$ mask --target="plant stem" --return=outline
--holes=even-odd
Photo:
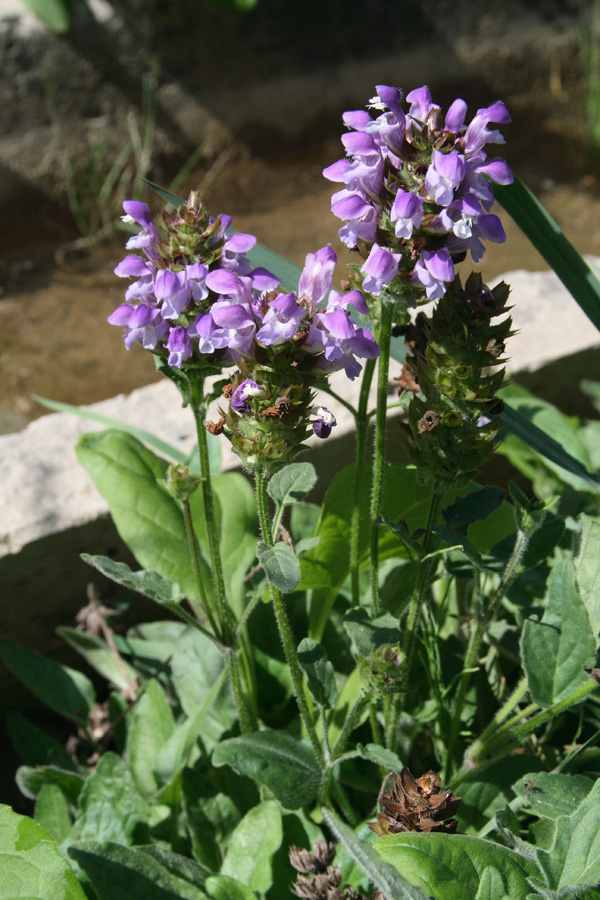
[[[529,536],[519,528],[513,550],[497,589],[488,604],[486,610],[482,613],[478,608],[475,618],[475,625],[470,635],[465,661],[463,673],[461,677],[457,694],[447,747],[445,772],[446,780],[451,776],[454,760],[454,752],[461,720],[462,713],[471,677],[471,670],[475,667],[487,626],[491,620],[501,600],[516,574],[518,566],[527,547]]]
[[[288,617],[281,591],[270,582],[270,589],[276,619],[290,673],[299,711],[320,767],[324,770],[324,756],[304,690],[302,671],[299,664],[296,644]],[[262,468],[257,467],[255,474],[256,496],[260,527],[263,539],[269,548],[273,547],[272,528],[269,515],[266,474]]]
[[[378,365],[376,422],[372,489],[370,513],[371,519],[371,536],[370,579],[371,595],[375,616],[380,612],[379,589],[379,527],[376,523],[381,511],[384,480],[386,425],[391,332],[393,319],[394,303],[388,299],[382,299],[379,338],[380,355]]]
[[[253,730],[252,721],[247,699],[242,689],[238,657],[235,651],[235,639],[231,612],[227,603],[223,567],[220,549],[220,536],[216,518],[212,486],[207,438],[207,434],[204,424],[206,413],[206,400],[204,394],[204,377],[190,383],[192,395],[192,408],[195,420],[200,467],[200,477],[215,599],[220,635],[225,648],[226,665],[230,676],[240,727],[243,733],[249,733]]]
[[[201,600],[199,605],[195,599],[190,598],[190,602],[199,621],[206,616],[210,623],[214,633],[222,641],[221,634],[214,617],[206,592],[200,568],[200,554],[197,540],[193,525],[189,500],[181,503],[188,545],[192,568]]]
[[[370,698],[365,695],[361,692],[350,709],[347,715],[339,735],[331,753],[331,763],[335,762],[343,753],[346,743],[350,735],[356,726],[366,704],[370,702]]]
[[[217,526],[213,495],[206,430],[204,426],[204,419],[206,412],[204,397],[202,397],[202,404],[193,403],[193,407],[197,434],[200,465],[200,476],[208,541],[217,611],[223,637],[225,643],[230,643],[232,632],[231,614],[227,604],[225,590],[224,575],[220,549],[219,531]]]
[[[405,628],[404,651],[406,655],[406,681],[409,683],[414,653],[415,639],[418,619],[433,559],[429,559],[424,562],[419,563],[417,573],[415,586],[410,603]],[[443,494],[442,487],[439,483],[434,483],[432,493],[423,543],[423,555],[430,553],[433,534],[433,526],[437,517]]]
[[[231,681],[235,704],[240,723],[242,734],[248,734],[253,733],[254,729],[247,701],[244,693],[242,687],[237,656],[236,651],[234,647],[227,647],[224,651],[226,665]]]
[[[350,561],[352,588],[352,606],[358,606],[360,602],[359,577],[359,546],[361,499],[365,480],[366,462],[366,449],[368,426],[368,418],[367,411],[369,396],[375,365],[375,359],[366,360],[361,386],[358,410],[355,417],[356,431],[356,468],[352,502],[352,509],[350,539]]]

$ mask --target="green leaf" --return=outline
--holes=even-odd
[[[231,728],[237,719],[234,700],[229,679],[225,677],[225,660],[223,654],[211,641],[198,631],[191,628],[185,631],[177,643],[177,647],[171,662],[171,668],[173,683],[179,701],[189,720],[201,726],[201,736],[207,751],[211,751],[224,732]]]
[[[582,775],[570,775],[557,773],[538,772],[528,773],[512,786],[514,792],[528,801],[534,814],[538,816],[548,818],[554,821],[560,815],[571,815],[586,798],[594,786],[594,781]]]
[[[64,34],[69,30],[71,23],[71,4],[70,0],[22,0],[25,4],[49,29],[58,34]]]
[[[504,882],[501,873],[494,866],[489,866],[484,869],[481,877],[478,891],[476,896],[476,900],[512,900],[512,898],[507,897],[504,886]]]
[[[76,448],[79,460],[108,504],[118,532],[142,567],[153,571],[180,585],[185,596],[199,598],[198,589],[191,567],[182,512],[177,502],[158,485],[157,480],[165,478],[167,464],[130,435],[109,430],[82,436]],[[202,575],[207,585],[211,581],[208,565],[201,559]]]
[[[100,637],[66,626],[56,628],[56,633],[63,638],[88,661],[91,666],[120,690],[128,690],[136,680],[137,674],[133,668],[123,661],[117,661],[117,659],[106,643]]]
[[[545,458],[545,464],[562,480],[572,485],[577,490],[591,490],[595,493],[600,492],[600,480],[589,472],[589,453],[576,428],[569,419],[549,404],[532,396],[506,398],[506,389],[502,392],[505,406],[500,418],[503,425],[514,437],[522,440],[531,448]],[[519,456],[512,451],[510,441],[506,441],[497,449],[519,468]]]
[[[237,616],[241,615],[244,605],[246,587],[244,577],[255,559],[256,543],[256,502],[253,488],[248,479],[240,472],[227,472],[212,479],[213,491],[217,498],[220,511],[220,548],[225,570],[225,578],[228,600]]]
[[[461,531],[474,523],[485,519],[495,510],[500,507],[507,494],[503,489],[490,486],[485,486],[480,489],[469,492],[466,496],[456,498],[452,505],[441,511],[447,526],[457,531]]]
[[[16,814],[8,806],[0,805],[0,900],[86,900],[86,896],[69,864],[62,857],[54,841],[38,823],[29,818]]]
[[[551,888],[559,890],[565,888],[579,886],[593,887],[600,879],[600,778],[585,799],[571,815],[558,817],[556,823],[556,835],[554,845],[550,851],[538,850],[538,860],[545,874]]]
[[[71,820],[68,803],[61,789],[55,784],[49,783],[42,785],[36,799],[34,817],[55,841],[60,844],[68,835],[71,829]]]
[[[575,562],[576,580],[579,594],[588,614],[592,631],[598,644],[600,637],[600,522],[582,513],[579,519],[580,530],[578,538],[578,550]]]
[[[256,900],[256,895],[250,888],[233,877],[226,875],[218,875],[207,878],[206,883],[206,889],[208,893],[213,900]]]
[[[268,484],[267,490],[272,499],[280,504],[287,505],[304,500],[304,498],[316,484],[317,476],[314,466],[309,462],[290,464],[277,471],[271,478]]]
[[[161,749],[174,732],[174,724],[171,709],[160,683],[156,679],[152,679],[146,684],[146,689],[132,710],[131,719],[127,737],[127,756],[132,774],[139,790],[146,797],[152,796],[159,787],[153,769]]]
[[[527,754],[518,754],[490,763],[472,770],[460,785],[461,804],[457,816],[459,820],[459,829],[468,833],[477,833],[505,806],[513,799],[513,785],[516,780],[542,768],[542,764],[538,757]]]
[[[174,446],[162,440],[152,433],[122,421],[106,416],[85,408],[44,398],[35,394],[30,395],[34,401],[47,408],[59,412],[66,412],[82,418],[94,421],[116,431],[120,431],[130,434],[143,443],[155,449],[175,461],[186,464],[187,460],[187,455]]]
[[[501,845],[467,835],[433,833],[429,834],[404,833],[380,837],[373,846],[386,862],[390,863],[412,884],[418,885],[429,895],[433,895],[438,900],[475,900],[485,868],[492,867],[502,874],[505,893],[515,900],[524,900],[529,890],[526,878],[531,875],[538,875],[539,871],[532,861]]]
[[[358,838],[354,832],[329,809],[323,809],[322,813],[325,820],[331,830],[340,841],[353,859],[385,896],[387,900],[428,900],[420,888],[411,884],[391,865],[383,860],[370,845]]]
[[[231,836],[221,873],[237,879],[253,891],[263,894],[267,892],[273,881],[272,858],[280,846],[283,835],[281,813],[276,801],[265,801],[252,808],[240,822]]]
[[[37,766],[54,765],[66,770],[71,769],[75,770],[77,767],[63,745],[57,740],[49,735],[19,712],[10,712],[6,718],[6,729],[13,746],[26,765],[31,766]]]
[[[496,198],[548,263],[594,325],[600,330],[600,283],[593,270],[587,262],[575,249],[567,239],[557,224],[525,184],[516,177],[511,185],[502,186],[494,184],[493,189]]]
[[[150,855],[141,851],[109,842],[84,841],[69,848],[69,854],[87,875],[96,893],[98,900],[151,900],[206,900],[206,895],[200,888],[173,874]]]
[[[308,688],[316,703],[320,706],[330,709],[335,707],[337,700],[337,689],[335,679],[335,674],[332,663],[328,660],[326,652],[322,645],[310,638],[304,638],[298,647],[298,660],[301,667],[307,675]]]
[[[402,762],[396,753],[388,749],[374,743],[370,743],[365,746],[359,743],[355,748],[362,758],[372,762],[388,770],[393,770],[399,773],[402,768]]]
[[[148,830],[149,806],[138,789],[133,776],[125,761],[115,753],[109,752],[102,755],[94,772],[87,779],[81,792],[78,805],[79,815],[71,831],[71,842],[92,839],[102,841],[116,840],[119,835],[119,842],[128,845],[147,842],[148,838]]]
[[[186,824],[191,840],[194,855],[199,862],[213,872],[219,871],[222,863],[222,852],[226,848],[230,835],[241,819],[241,814],[231,795],[221,792],[201,772],[187,767],[182,774],[182,797],[186,820]]]
[[[384,645],[397,643],[399,638],[399,623],[397,618],[387,612],[371,620],[368,613],[364,608],[353,608],[348,611],[344,618],[344,627],[352,642],[353,652],[360,656],[368,658],[373,651]]]
[[[575,569],[571,559],[564,559],[554,565],[548,581],[548,601],[541,621],[526,619],[522,633],[521,650],[523,664],[532,698],[539,706],[548,707],[562,699],[587,681],[587,676],[581,669],[582,665],[594,666],[596,641],[591,629],[588,614],[579,596],[575,582]]]
[[[76,807],[84,781],[83,775],[70,770],[63,770],[55,766],[35,767],[22,766],[17,770],[16,783],[23,794],[30,799],[36,799],[45,784],[52,784],[58,786],[71,806]]]
[[[151,570],[134,571],[126,564],[101,555],[93,555],[83,553],[81,559],[99,571],[109,579],[149,598],[159,603],[170,602],[180,603],[184,596],[180,589],[179,585]]]
[[[309,634],[316,640],[321,640],[333,604],[350,571],[350,541],[352,505],[349,501],[354,492],[355,466],[351,464],[335,474],[327,492],[315,533],[321,540],[318,546],[304,554],[300,560],[302,575],[300,589],[313,589],[309,618]],[[430,501],[430,490],[418,483],[415,467],[386,463],[384,472],[383,518],[394,522],[404,518],[411,532],[425,525]],[[360,565],[364,568],[369,564],[370,534],[369,489],[362,490],[360,513],[359,544]],[[407,558],[407,553],[398,537],[387,530],[382,531],[379,544],[381,561],[389,557]],[[371,482],[371,467],[366,465],[364,475],[365,486]]]
[[[300,561],[290,546],[282,541],[278,542],[271,549],[265,542],[261,541],[257,545],[256,555],[270,582],[283,593],[292,593],[300,583],[301,575]]]
[[[239,774],[247,776],[268,787],[283,806],[289,809],[296,809],[315,800],[318,794],[320,783],[320,775],[317,763],[311,748],[284,732],[265,730],[253,734],[234,738],[223,742],[216,747],[211,758],[214,766],[228,765]]]
[[[190,858],[171,851],[157,844],[147,844],[136,848],[156,861],[173,875],[183,879],[199,888],[204,888],[207,877],[210,873],[206,869]]]
[[[8,667],[20,681],[28,687],[40,701],[55,712],[81,725],[86,725],[89,714],[95,702],[95,692],[91,681],[80,672],[58,664],[7,638],[0,638],[0,656]]]

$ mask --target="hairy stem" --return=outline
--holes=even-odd
[[[352,606],[358,606],[360,602],[359,577],[359,545],[361,500],[364,487],[366,466],[366,450],[368,426],[368,415],[367,411],[369,394],[375,367],[375,359],[366,360],[361,386],[358,410],[355,417],[356,429],[356,468],[353,492],[350,538],[350,561],[352,588]]]
[[[324,769],[324,757],[322,747],[317,734],[313,717],[308,704],[304,689],[302,672],[298,659],[296,644],[288,617],[282,593],[275,585],[270,584],[270,589],[273,606],[286,660],[288,664],[299,711],[320,767]],[[260,527],[263,539],[269,548],[273,547],[272,527],[269,514],[266,475],[263,469],[257,468],[255,474],[256,496]]]
[[[379,527],[376,523],[381,511],[384,481],[387,403],[389,371],[389,363],[394,304],[389,300],[382,300],[379,339],[380,354],[378,366],[377,391],[377,403],[371,505],[370,510],[371,528],[370,581],[372,603],[376,615],[380,612],[379,589]]]

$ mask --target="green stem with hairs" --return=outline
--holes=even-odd
[[[200,553],[192,519],[189,500],[181,503],[186,533],[191,564],[201,600],[200,604],[194,599],[190,598],[190,602],[198,619],[201,620],[206,617],[209,621],[215,635],[221,642],[222,637],[211,608],[206,592],[200,568]]]
[[[336,742],[331,752],[331,763],[333,764],[343,753],[349,736],[357,725],[361,715],[366,705],[370,702],[370,698],[361,692],[348,712],[348,713]]]
[[[352,606],[358,606],[360,602],[359,577],[359,546],[361,502],[367,466],[366,461],[366,450],[368,426],[368,415],[367,411],[370,389],[375,367],[375,359],[366,360],[361,386],[358,410],[355,416],[356,434],[356,467],[353,491],[350,537],[350,562],[352,589]]]
[[[445,776],[446,780],[451,776],[454,763],[454,753],[460,727],[462,713],[471,677],[471,670],[476,666],[482,642],[488,625],[492,619],[502,598],[505,594],[513,580],[529,541],[529,535],[519,528],[513,550],[497,589],[490,600],[485,611],[476,610],[475,625],[470,635],[463,672],[461,676],[455,703],[446,752]]]
[[[308,704],[304,690],[302,670],[299,664],[296,644],[288,617],[282,593],[276,586],[271,583],[269,584],[276,619],[285,655],[290,671],[293,687],[300,713],[314,752],[322,771],[325,766],[323,750],[317,734],[313,717]],[[260,528],[264,542],[269,548],[273,547],[272,527],[269,514],[266,473],[263,468],[257,467],[255,474],[256,497]]]
[[[380,611],[379,588],[379,527],[376,522],[381,512],[384,482],[386,427],[391,333],[393,321],[394,303],[391,299],[381,298],[381,314],[378,338],[380,353],[378,365],[376,419],[372,488],[370,512],[371,522],[370,585],[373,608],[376,616]]]

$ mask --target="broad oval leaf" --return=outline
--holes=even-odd
[[[543,772],[529,772],[511,788],[517,795],[526,799],[533,813],[538,816],[548,818],[555,821],[558,815],[571,815],[589,794],[594,786],[594,781],[582,775],[571,775],[560,773],[549,773]]]
[[[170,602],[179,602],[184,596],[178,584],[173,582],[154,571],[145,569],[138,571],[134,571],[126,564],[101,555],[81,554],[82,560],[99,571],[109,579],[149,598],[159,603]]]
[[[292,463],[277,471],[271,478],[268,484],[267,490],[272,499],[281,504],[287,505],[304,500],[305,497],[318,481],[316,471],[312,463],[304,462],[302,463]]]
[[[205,887],[208,894],[214,900],[256,900],[256,894],[248,887],[235,878],[228,875],[216,875],[206,879]]]
[[[328,660],[326,652],[322,645],[310,638],[304,638],[298,647],[298,660],[307,677],[308,688],[316,703],[325,708],[334,708],[337,701],[337,689],[335,679],[335,674],[332,663]]]
[[[186,532],[182,513],[178,503],[158,485],[158,479],[165,479],[167,464],[131,435],[113,430],[84,434],[77,444],[76,451],[79,460],[108,504],[118,532],[142,567],[153,571],[180,585],[185,596],[200,598],[190,562]],[[202,576],[208,586],[211,582],[208,565],[201,559]]]
[[[29,818],[17,814],[3,804],[0,808],[0,900],[16,900],[20,898],[34,898],[38,900],[86,900],[86,896],[69,864],[62,857],[54,841],[41,825]]]
[[[272,859],[281,844],[283,835],[281,814],[278,804],[274,801],[265,801],[252,808],[237,826],[230,838],[226,855],[220,874],[235,878],[251,890],[263,895],[268,891],[273,882]]]
[[[532,699],[542,707],[548,707],[566,697],[577,688],[586,683],[587,677],[581,668],[582,664],[594,667],[596,640],[590,625],[589,617],[577,590],[574,564],[569,558],[558,562],[553,566],[548,582],[548,596],[546,608],[540,622],[528,618],[524,624],[521,641],[523,665]]]
[[[506,893],[512,898],[525,898],[529,890],[526,877],[539,875],[539,870],[532,861],[505,847],[487,840],[465,835],[403,833],[381,837],[374,843],[374,848],[381,857],[396,868],[409,882],[422,888],[428,896],[433,896],[438,900],[475,900],[484,871],[491,866],[501,873]]]
[[[148,681],[144,692],[133,708],[127,736],[127,756],[130,768],[137,786],[141,793],[146,797],[153,795],[159,787],[153,768],[161,750],[174,732],[173,716],[163,689],[157,679],[153,678]]]
[[[139,850],[108,842],[83,841],[69,847],[69,854],[87,875],[96,893],[98,900],[159,900],[206,900],[206,895],[200,888],[173,874],[150,855]]]
[[[95,692],[91,681],[83,674],[66,666],[62,666],[7,638],[0,638],[0,656],[8,667],[35,695],[43,703],[55,712],[81,725],[86,725],[89,714],[95,702]]]
[[[315,800],[318,794],[320,783],[320,774],[317,762],[311,748],[284,732],[266,730],[230,739],[219,744],[213,752],[212,761],[215,766],[230,765],[239,775],[245,775],[268,787],[283,806],[289,809],[296,809]]]
[[[301,574],[300,561],[290,546],[283,542],[279,542],[270,548],[262,541],[258,544],[256,553],[258,560],[270,582],[283,593],[290,593],[294,591],[300,582]]]

